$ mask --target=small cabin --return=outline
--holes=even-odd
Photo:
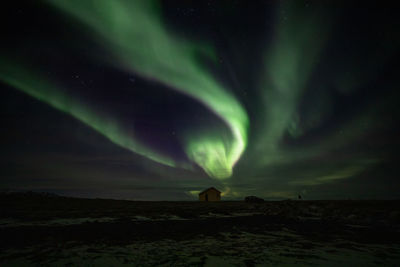
[[[199,201],[207,201],[205,202],[212,201],[220,201],[221,199],[221,192],[215,188],[213,187],[211,187],[205,190],[200,193],[199,194]]]

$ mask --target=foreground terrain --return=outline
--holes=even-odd
[[[81,199],[61,197],[43,194],[0,194],[0,266],[46,265],[113,266],[119,265],[162,266],[268,266],[272,265],[363,266],[400,266],[400,201],[279,201],[259,203],[231,202],[206,203],[196,202],[147,202],[93,199]]]

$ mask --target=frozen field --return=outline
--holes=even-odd
[[[22,266],[41,265],[62,266],[67,265],[90,266],[116,266],[120,265],[161,266],[286,266],[298,265],[309,266],[400,266],[400,240],[399,201],[282,201],[253,204],[241,202],[202,203],[194,202],[146,202],[75,199],[32,195],[28,196],[4,195],[1,197],[0,234],[0,266]]]

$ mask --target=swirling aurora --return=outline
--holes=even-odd
[[[363,191],[356,181],[392,162],[393,146],[388,144],[396,127],[397,113],[393,112],[397,81],[392,67],[398,55],[399,38],[395,36],[394,16],[387,9],[378,9],[383,19],[370,30],[366,30],[370,24],[369,14],[359,15],[359,23],[354,23],[352,30],[345,27],[351,19],[350,7],[341,10],[333,9],[334,3],[311,1],[289,1],[270,4],[236,2],[230,6],[223,1],[216,3],[185,3],[177,1],[46,0],[40,5],[27,4],[35,13],[21,22],[25,31],[13,30],[12,19],[4,18],[9,31],[0,53],[0,80],[10,95],[18,91],[81,123],[132,155],[127,161],[144,169],[132,171],[138,175],[159,177],[161,188],[171,188],[170,181],[181,191],[194,192],[212,182],[223,189],[225,196],[234,198],[254,192],[265,197],[287,198],[302,192],[320,192],[332,197],[339,196],[346,181],[355,181],[348,191],[358,195]],[[154,184],[151,179],[132,179],[133,184],[150,186]],[[373,136],[385,136],[372,147],[365,149]],[[38,34],[38,27],[51,24],[43,34]],[[100,176],[107,182],[112,173],[104,171]],[[337,185],[338,189],[331,192],[324,186]],[[8,181],[4,187],[19,187]],[[38,17],[42,11],[49,17]],[[22,5],[16,4],[15,10],[20,10]],[[128,82],[117,81],[129,77]],[[35,23],[27,25],[32,18]],[[119,153],[114,159],[122,158]],[[379,90],[372,85],[379,84]]]

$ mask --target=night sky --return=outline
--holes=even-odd
[[[269,199],[297,198],[300,193],[306,199],[333,199],[400,198],[399,161],[399,91],[400,27],[398,10],[379,1],[270,1],[122,0],[43,0],[39,1],[8,1],[0,10],[0,148],[0,191],[42,191],[71,196],[150,200],[195,200],[199,191],[213,185],[223,192],[223,199],[242,199],[249,194]]]

